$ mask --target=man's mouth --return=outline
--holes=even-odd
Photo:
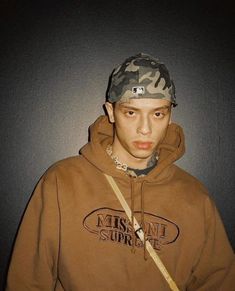
[[[147,150],[151,148],[153,144],[152,142],[146,142],[138,141],[134,141],[133,143],[136,148],[140,149]]]

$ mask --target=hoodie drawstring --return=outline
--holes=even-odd
[[[141,226],[143,230],[144,236],[144,241],[143,245],[144,249],[144,259],[147,260],[146,249],[146,239],[145,226],[145,222],[144,205],[144,193],[143,189],[144,183],[146,181],[143,181],[142,185],[141,183],[141,194],[140,192],[141,198]]]
[[[132,177],[131,179],[131,225],[133,226],[134,224],[134,182]],[[133,240],[132,247],[132,252],[135,253],[135,232],[134,227],[132,227],[132,242]]]
[[[141,218],[140,225],[143,231],[144,235],[144,240],[143,244],[144,252],[144,259],[147,260],[146,246],[146,242],[145,225],[145,216],[144,211],[145,207],[144,202],[144,194],[143,187],[145,182],[144,180],[142,184],[141,185],[140,192],[140,196],[141,202],[140,200],[141,214]],[[133,226],[134,224],[134,214],[135,206],[134,189],[134,183],[133,179],[135,179],[136,178],[131,178],[131,225]],[[134,228],[135,227],[132,227],[132,242],[133,240],[132,248],[132,252],[135,253],[135,246],[136,234]]]

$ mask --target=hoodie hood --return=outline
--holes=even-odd
[[[113,161],[106,152],[106,149],[109,144],[112,144],[113,138],[113,124],[110,123],[107,116],[101,116],[89,127],[90,137],[90,141],[80,151],[83,157],[96,167],[101,171],[114,177],[120,177],[127,176],[126,173],[121,170],[117,170],[115,165]],[[159,156],[159,160],[157,165],[147,176],[138,178],[150,181],[155,180],[160,173],[165,169],[171,165],[183,155],[185,151],[184,136],[182,128],[178,125],[172,122],[168,127],[166,135],[163,141],[158,147]]]

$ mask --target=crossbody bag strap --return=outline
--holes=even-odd
[[[146,240],[146,249],[167,282],[171,290],[176,291],[180,291],[161,260],[148,240]],[[107,180],[112,188],[118,199],[123,208],[124,209],[129,220],[132,221],[132,214],[131,210],[124,197],[113,178],[110,176],[106,174],[104,174]],[[133,222],[134,220],[134,222],[133,226],[135,231],[142,242],[144,243],[144,232],[143,230],[134,216]]]

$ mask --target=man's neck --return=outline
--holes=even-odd
[[[114,161],[117,166],[117,168],[126,169],[133,171],[137,174],[137,176],[144,174],[146,174],[145,175],[155,167],[157,163],[158,157],[156,153],[153,154],[148,160],[136,159],[132,163],[129,158],[129,160],[128,164],[124,162],[120,159],[118,155],[115,154],[111,145],[110,144],[106,150],[107,152]]]

